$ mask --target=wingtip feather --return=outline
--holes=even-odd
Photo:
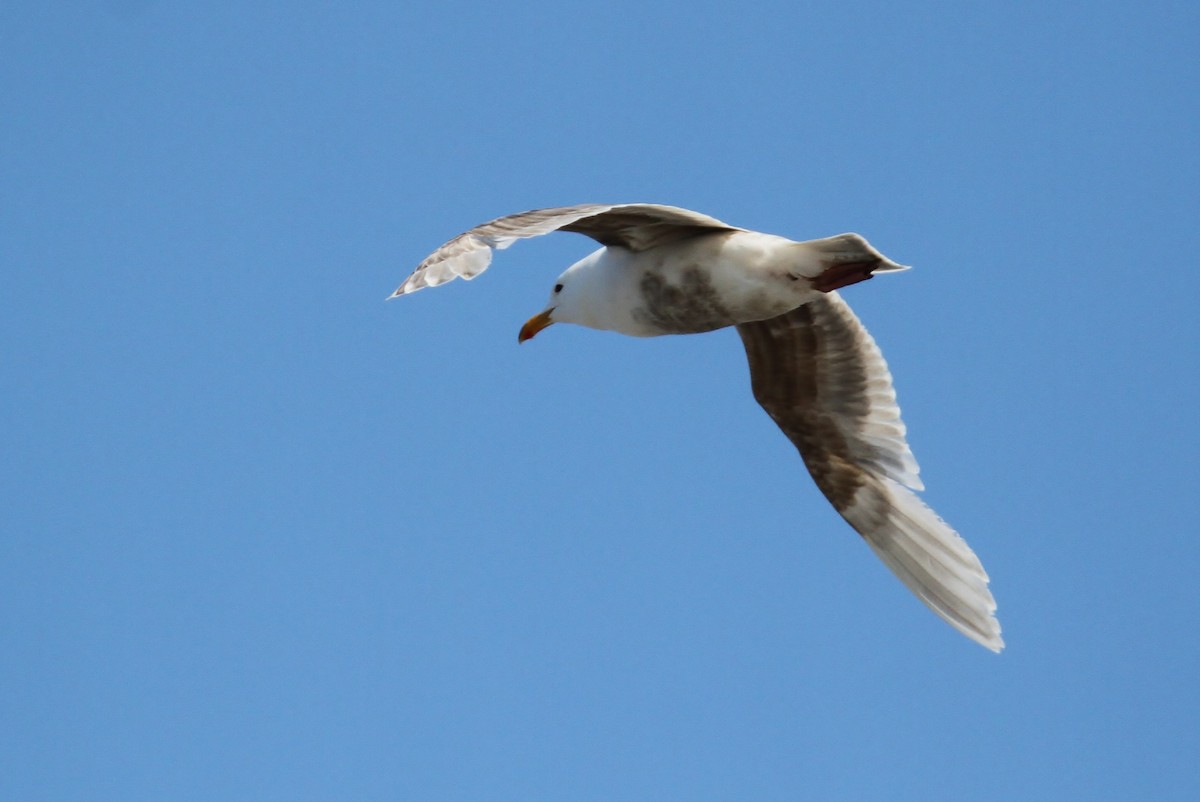
[[[853,505],[844,511],[845,516],[876,554],[908,588],[940,617],[968,638],[998,654],[1004,647],[1000,625],[995,615],[997,605],[988,587],[989,579],[979,560],[963,538],[914,494],[893,480],[883,478],[861,488]]]

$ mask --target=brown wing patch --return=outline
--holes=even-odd
[[[619,208],[590,217],[584,218],[564,226],[560,230],[584,234],[607,246],[619,246],[634,251],[640,251],[688,239],[717,230],[732,230],[727,226],[700,222],[674,215],[667,216],[643,211],[629,211]]]
[[[840,513],[848,508],[867,476],[857,461],[835,417],[844,411],[846,398],[854,398],[853,387],[865,385],[865,374],[852,358],[838,358],[843,354],[852,355],[855,350],[827,333],[816,319],[822,315],[822,298],[778,317],[737,326],[747,352],[755,398],[797,448],[816,484]]]

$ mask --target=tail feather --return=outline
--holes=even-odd
[[[855,233],[844,233],[826,238],[805,241],[797,244],[811,253],[826,267],[834,266],[841,263],[870,262],[875,264],[872,272],[886,272],[908,270],[909,266],[899,264],[886,257],[860,235]]]

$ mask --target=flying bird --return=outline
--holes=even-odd
[[[568,323],[640,337],[698,333],[735,326],[746,348],[753,396],[797,448],[817,487],[864,541],[916,596],[958,631],[997,653],[1004,647],[986,572],[965,541],[913,493],[923,489],[917,464],[907,444],[888,368],[873,339],[837,291],[882,273],[908,269],[884,257],[861,236],[851,233],[801,242],[738,227],[684,208],[650,204],[590,204],[535,210],[498,218],[458,235],[429,255],[390,297],[397,297],[459,278],[472,279],[489,267],[493,253],[517,241],[557,231],[580,232],[602,246],[564,271],[556,280],[545,308],[523,324],[517,339],[522,343],[554,323]]]

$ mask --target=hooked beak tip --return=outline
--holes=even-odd
[[[533,338],[536,334],[550,325],[554,322],[550,317],[552,310],[546,310],[530,318],[522,327],[518,335],[518,342],[523,343],[528,340]]]

